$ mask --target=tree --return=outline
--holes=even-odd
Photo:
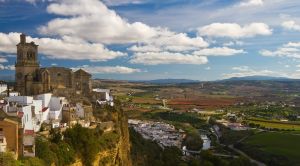
[[[58,161],[57,157],[55,153],[51,151],[50,147],[51,143],[46,140],[42,140],[44,139],[40,137],[37,137],[36,140],[36,156],[39,158],[44,160],[46,164],[47,165],[51,165],[53,163],[57,163]]]
[[[166,147],[163,152],[162,157],[163,162],[164,160],[164,166],[172,166],[177,165],[182,162],[181,159],[182,152],[176,147]]]
[[[62,137],[62,135],[59,128],[52,128],[50,131],[50,141],[57,144],[58,143],[61,141]]]
[[[192,150],[197,151],[201,150],[202,146],[203,146],[203,142],[199,134],[197,133],[189,133],[184,140],[183,144],[186,146],[188,150]]]
[[[43,160],[36,157],[27,157],[29,158],[25,158],[21,159],[22,165],[25,166],[45,166],[46,164]]]
[[[9,166],[17,166],[21,164],[16,160],[15,159],[13,154],[8,152],[4,152],[6,153],[0,153],[0,165]]]
[[[52,144],[51,146],[51,150],[56,154],[58,161],[58,165],[69,165],[75,161],[76,154],[74,150],[70,145],[62,141],[57,144]]]
[[[85,165],[89,166],[91,165],[100,149],[99,143],[98,141],[99,139],[96,134],[95,131],[87,128],[83,128],[81,125],[77,124],[72,128],[68,128],[64,133],[64,138],[67,143],[72,146],[75,151],[79,153]]]

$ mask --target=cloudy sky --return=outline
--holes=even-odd
[[[53,66],[63,66],[75,69],[82,68],[92,73],[94,78],[140,80],[145,80],[167,78],[181,78],[199,80],[216,80],[225,78],[255,75],[275,76],[295,78],[300,78],[300,1],[295,0],[146,0],[12,0],[0,0],[0,76],[14,76],[14,68],[16,49],[20,33],[24,33],[28,36],[26,41],[33,41],[39,45],[39,57],[42,67]]]

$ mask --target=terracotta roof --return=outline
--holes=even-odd
[[[24,135],[33,135],[34,134],[34,130],[25,130],[24,133]]]
[[[19,118],[23,117],[24,113],[25,112],[22,112],[18,111],[18,117],[21,117]]]
[[[48,107],[44,107],[42,110],[42,112],[43,112],[47,111]]]

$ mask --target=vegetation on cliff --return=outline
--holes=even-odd
[[[66,129],[63,133],[56,129],[52,129],[48,139],[41,137],[36,137],[36,153],[37,159],[41,159],[41,165],[51,165],[53,164],[57,166],[69,165],[75,162],[79,158],[83,165],[90,166],[95,164],[96,158],[99,165],[124,165],[129,166],[131,165],[129,137],[127,119],[123,113],[120,103],[116,101],[116,107],[107,106],[96,109],[96,119],[101,120],[110,121],[114,122],[114,129],[111,131],[105,132],[101,129],[100,124],[95,128],[85,128],[78,124],[77,124],[71,128]],[[110,152],[110,154],[103,158],[98,156],[103,152]]]

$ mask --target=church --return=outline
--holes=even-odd
[[[74,72],[71,69],[62,67],[55,67],[41,68],[38,59],[38,46],[33,41],[29,43],[26,42],[26,35],[21,33],[20,38],[20,43],[17,44],[17,59],[15,65],[15,78],[16,84],[15,88],[22,95],[35,95],[43,93],[51,92],[55,90],[67,90],[75,92],[78,94],[87,94],[92,91],[91,76],[92,75],[81,69]]]

